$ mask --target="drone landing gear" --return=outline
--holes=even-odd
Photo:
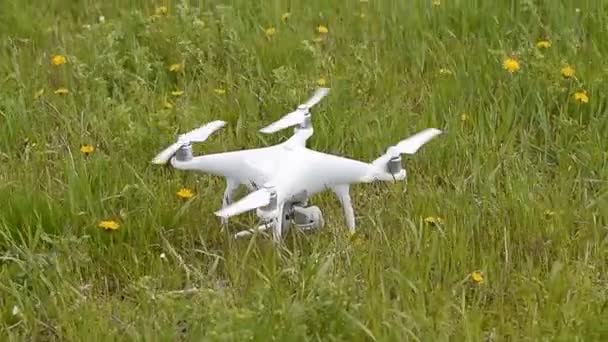
[[[287,224],[294,224],[298,230],[308,233],[314,232],[320,229],[324,226],[324,220],[320,208],[316,206],[310,206],[306,207],[297,205],[292,205],[291,208],[287,208],[284,222],[283,222],[282,227],[285,232],[288,229]],[[239,232],[234,235],[235,239],[247,238],[258,232],[265,232],[269,230],[272,230],[277,226],[273,220],[264,223],[253,229],[244,230]]]

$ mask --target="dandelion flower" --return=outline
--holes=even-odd
[[[470,274],[471,281],[472,280],[474,283],[479,284],[483,284],[484,282],[484,278],[482,272],[478,271],[475,271]]]
[[[440,70],[439,68],[439,73],[443,75],[451,75],[454,73],[449,69],[445,68],[441,68]]]
[[[213,90],[215,91],[214,92],[219,95],[224,95],[226,92],[227,91],[221,88],[217,88]]]
[[[325,78],[319,78],[316,82],[319,87],[323,87],[327,85],[327,82]]]
[[[560,70],[562,76],[566,78],[570,78],[574,76],[575,75],[575,71],[571,66],[567,65]]]
[[[584,90],[577,92],[574,95],[575,102],[576,101],[580,103],[587,103],[589,102],[589,98],[586,91]]]
[[[117,222],[112,220],[103,220],[105,221],[101,221],[98,223],[98,227],[103,229],[107,231],[112,230],[117,230],[120,226],[121,225]]]
[[[503,68],[509,72],[509,73],[513,73],[519,70],[520,69],[520,65],[518,61],[516,59],[512,58],[508,58],[504,60],[503,64]]]
[[[281,20],[284,22],[288,20],[290,18],[291,14],[290,12],[287,12],[283,14],[282,13]]]
[[[66,63],[66,59],[65,56],[61,55],[54,55],[51,59],[51,64],[54,66],[60,66]]]
[[[182,70],[183,66],[181,63],[176,63],[169,66],[169,70],[172,72],[178,72]]]
[[[84,155],[88,155],[94,152],[95,149],[94,146],[87,144],[82,144],[80,148],[80,152],[84,154]]]
[[[321,34],[327,34],[329,31],[327,27],[323,25],[319,25],[317,28],[317,32]]]
[[[43,95],[45,91],[44,89],[42,89],[38,90],[34,95],[34,98],[37,99]]]
[[[555,216],[556,214],[556,212],[552,210],[548,209],[547,208],[544,212],[545,217],[549,218]]]
[[[540,49],[546,49],[551,47],[552,45],[550,41],[545,40],[541,40],[536,43],[536,47]]]
[[[160,6],[155,9],[155,15],[160,16],[167,15],[168,11],[168,8],[165,6]]]
[[[174,91],[172,91],[171,94],[172,95],[176,97],[178,97],[184,94],[184,91],[178,90]]]
[[[431,216],[424,219],[424,222],[428,224],[435,225],[440,225],[444,223],[444,220],[440,217],[435,217]]]
[[[69,93],[68,89],[61,87],[63,88],[59,88],[53,92],[55,93],[53,94],[60,95],[65,95]]]
[[[277,31],[275,27],[270,27],[265,30],[265,34],[267,37],[271,37],[275,35]]]
[[[182,188],[176,193],[178,197],[182,198],[183,199],[189,199],[193,197],[194,195],[193,191],[187,188]]]

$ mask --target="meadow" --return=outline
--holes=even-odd
[[[5,341],[271,341],[608,341],[608,44],[608,4],[602,1],[482,0],[254,1],[237,0],[129,1],[0,1],[0,334]],[[280,248],[262,236],[236,242],[231,234],[256,223],[254,214],[238,215],[223,229],[214,213],[221,205],[224,179],[151,164],[152,158],[180,134],[213,120],[225,120],[228,125],[194,149],[197,154],[265,146],[286,140],[292,129],[268,136],[257,131],[293,109],[319,86],[331,87],[330,93],[313,111],[314,135],[309,141],[310,148],[370,161],[384,153],[387,147],[427,126],[445,131],[413,156],[403,157],[408,176],[406,182],[358,185],[351,188],[357,222],[357,234],[348,234],[339,202],[331,192],[311,199],[323,210],[326,226],[314,235],[291,231]]]

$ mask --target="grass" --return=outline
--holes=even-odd
[[[53,0],[42,2],[0,1],[0,292],[0,326],[5,340],[246,340],[401,341],[608,340],[608,121],[607,106],[608,6],[602,2],[506,1],[375,1],[364,2],[214,1],[108,1],[104,2]],[[287,139],[291,130],[269,136],[256,132],[308,97],[321,77],[333,90],[313,112],[316,131],[309,144],[314,149],[372,161],[394,143],[425,127],[438,127],[447,132],[406,160],[408,182],[352,187],[359,234],[349,237],[336,197],[323,193],[312,200],[323,209],[327,227],[315,235],[288,234],[283,248],[275,248],[269,240],[232,241],[232,233],[255,222],[252,215],[238,216],[224,232],[213,212],[220,207],[223,179],[155,166],[149,161],[180,133],[219,118],[229,124],[195,151],[205,153],[268,145]],[[516,57],[521,69],[511,74],[501,67],[506,57]],[[113,232],[96,227],[102,220],[116,220],[121,226]],[[196,196],[186,201],[175,196],[182,186],[192,189]],[[53,54],[65,55],[67,63],[57,67],[50,63]],[[567,64],[575,69],[574,77],[564,79],[559,70]],[[586,90],[589,102],[577,103],[573,94]],[[83,143],[96,147],[88,157],[78,151]],[[472,281],[471,272],[482,272],[483,284]],[[441,217],[443,224],[425,223],[427,217]],[[535,47],[538,40],[550,40],[550,48]],[[326,35],[315,32],[319,24],[328,27]],[[264,34],[268,27],[276,27],[274,36]],[[182,65],[177,72],[168,70],[173,63]],[[59,88],[67,88],[67,95],[53,94]]]

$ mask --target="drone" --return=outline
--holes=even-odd
[[[179,135],[176,142],[158,154],[152,161],[156,164],[165,164],[169,162],[175,169],[196,171],[226,178],[226,187],[222,201],[222,208],[214,213],[225,225],[229,218],[254,210],[261,223],[258,227],[238,232],[234,237],[241,238],[271,230],[274,242],[280,242],[292,222],[302,231],[315,231],[323,227],[325,222],[320,208],[308,204],[309,198],[326,190],[332,191],[339,198],[348,230],[353,234],[356,228],[355,217],[350,194],[350,185],[386,181],[403,181],[407,174],[402,165],[401,154],[413,155],[425,144],[443,132],[439,129],[429,128],[421,131],[388,148],[385,153],[369,163],[349,158],[317,151],[307,147],[306,142],[314,134],[310,110],[329,93],[329,88],[318,88],[310,99],[280,119],[261,129],[261,133],[270,134],[295,126],[293,135],[284,142],[266,147],[202,155],[194,157],[192,153],[192,143],[206,141],[211,134],[225,126],[226,122],[219,120],[213,121],[187,133]],[[234,194],[241,185],[246,186],[250,192],[238,201],[234,201]]]

